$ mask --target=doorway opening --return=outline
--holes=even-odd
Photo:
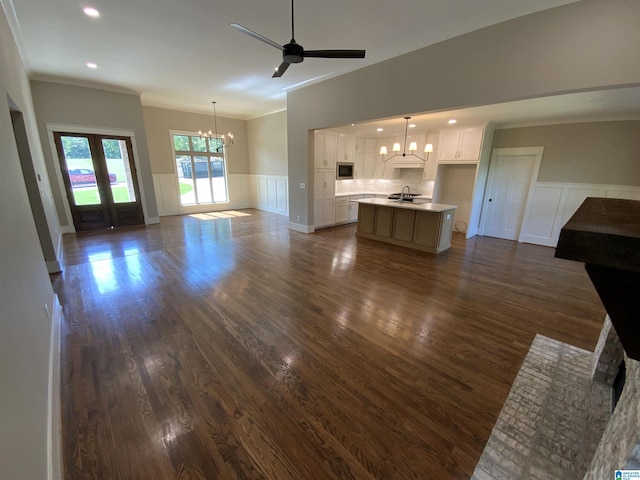
[[[52,238],[51,233],[42,199],[40,193],[40,184],[42,180],[34,167],[25,122],[24,115],[10,97],[7,97],[15,140],[24,181],[32,214],[44,259],[49,273],[56,273],[61,271],[61,267],[57,257],[57,253]]]

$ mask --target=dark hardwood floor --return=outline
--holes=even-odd
[[[483,237],[469,239],[455,233],[452,250],[437,256],[356,238],[354,224],[306,235],[287,230],[287,218],[253,210],[234,213],[162,218],[161,225],[64,237],[65,269],[54,281],[66,318],[62,330],[62,440],[65,479],[374,479],[469,479],[535,333],[593,350],[605,312],[581,264],[553,258],[554,249]]]

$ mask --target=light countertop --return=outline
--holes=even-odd
[[[379,198],[364,198],[362,199],[358,199],[352,200],[352,202],[396,208],[402,208],[420,211],[441,212],[456,209],[458,206],[452,205],[429,203],[424,203],[400,202],[396,200],[383,199]]]

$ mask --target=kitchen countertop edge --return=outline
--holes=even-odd
[[[387,199],[373,198],[364,198],[362,199],[356,199],[351,201],[354,202],[387,207],[410,209],[420,211],[442,212],[448,210],[457,209],[456,205],[439,204],[431,203],[423,203],[401,202]]]

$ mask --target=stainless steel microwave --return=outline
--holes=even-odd
[[[353,179],[354,169],[354,163],[338,162],[336,165],[336,179],[340,180],[341,179]]]

